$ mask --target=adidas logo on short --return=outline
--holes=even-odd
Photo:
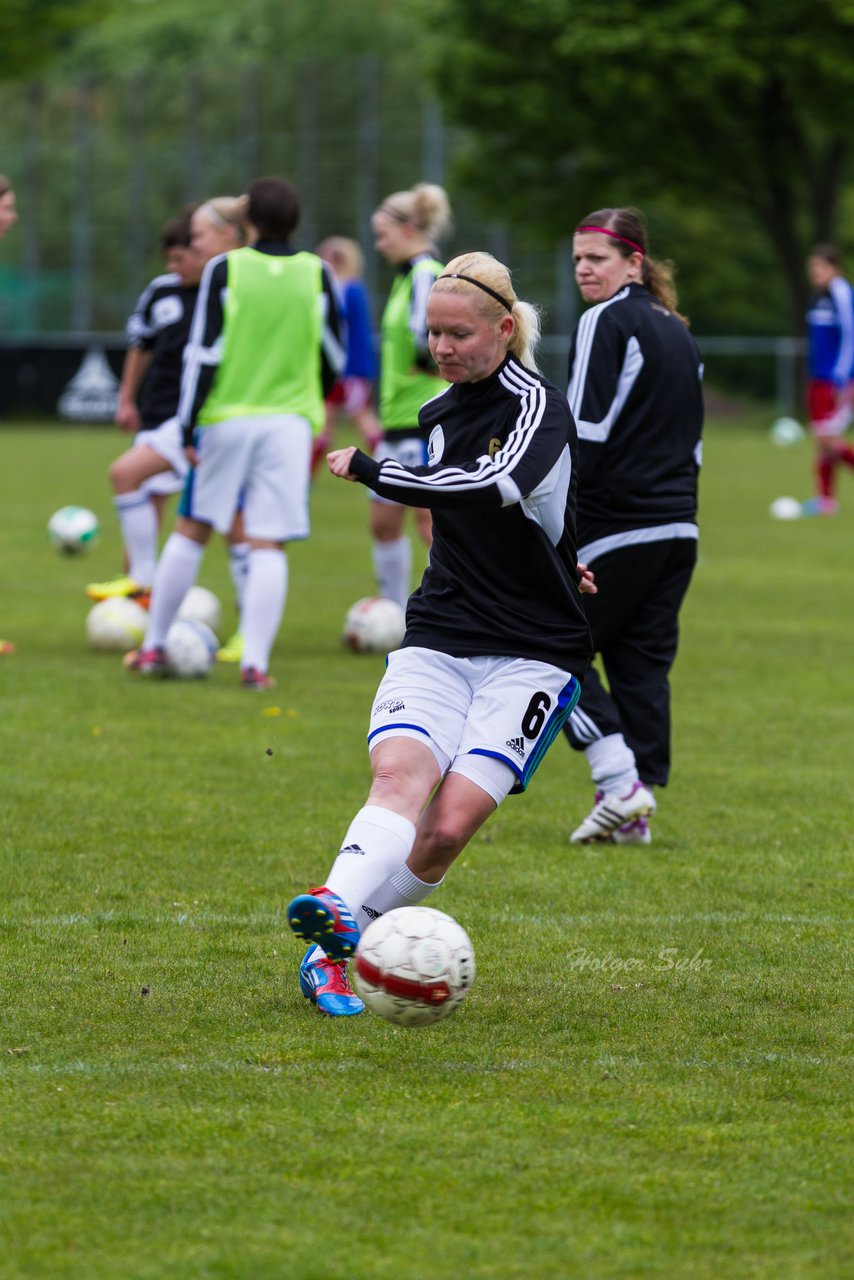
[[[341,848],[340,853],[350,853],[361,856],[365,856],[365,851],[357,844],[352,844]]]
[[[524,757],[525,751],[525,740],[521,736],[510,740],[507,740],[505,745],[512,749],[520,758]]]

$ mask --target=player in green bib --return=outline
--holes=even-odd
[[[167,634],[185,594],[195,580],[211,530],[227,531],[240,499],[249,555],[242,611],[243,649],[240,675],[244,687],[263,690],[273,686],[267,665],[286,603],[288,580],[287,543],[309,535],[309,473],[312,439],[324,424],[324,398],[343,364],[344,353],[339,338],[337,293],[326,265],[313,253],[294,251],[289,240],[299,221],[300,203],[294,187],[279,178],[261,178],[251,185],[246,216],[254,234],[252,245],[210,260],[203,274],[186,352],[178,414],[192,468],[182,497],[177,525],[165,546],[155,574],[146,638],[131,667],[142,674],[168,674]]]
[[[421,405],[447,389],[439,377],[428,347],[426,311],[428,293],[444,266],[435,256],[435,244],[450,227],[451,211],[447,196],[440,186],[419,183],[414,189],[389,195],[373,214],[372,225],[376,250],[398,269],[381,321],[380,414],[384,437],[373,454],[378,461],[391,457],[410,467],[427,462],[426,443],[417,422]],[[373,542],[373,560],[379,595],[396,600],[404,609],[411,590],[412,551],[409,539],[403,532],[405,507],[372,494],[370,526]],[[431,521],[428,509],[414,510],[417,528],[428,548],[431,542]]]

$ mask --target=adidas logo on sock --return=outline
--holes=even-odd
[[[361,910],[373,920],[378,919],[382,913],[364,904],[362,904]]]
[[[357,844],[352,844],[342,848],[339,853],[351,853],[356,855],[365,856],[365,851]]]
[[[524,757],[525,751],[525,743],[524,738],[518,737],[511,740],[506,741],[505,745],[509,747],[520,757]]]

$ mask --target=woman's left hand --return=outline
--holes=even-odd
[[[327,461],[330,472],[334,475],[355,482],[357,477],[351,474],[349,469],[352,458],[356,451],[355,445],[342,449],[333,451],[327,454]]]
[[[598,586],[596,585],[593,571],[589,569],[587,565],[581,562],[577,562],[577,571],[579,575],[579,589],[582,594],[594,594],[598,593]]]

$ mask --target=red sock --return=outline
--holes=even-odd
[[[848,445],[841,446],[837,455],[837,459],[849,467],[854,468],[854,448]]]
[[[815,471],[816,481],[819,493],[822,498],[833,498],[833,494],[835,478],[835,459],[830,456],[820,456],[816,462]]]

